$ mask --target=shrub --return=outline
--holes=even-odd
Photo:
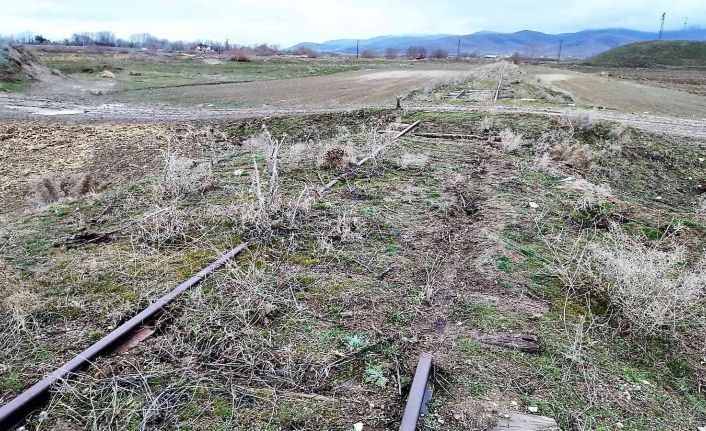
[[[363,58],[373,58],[377,57],[377,55],[374,50],[368,49],[366,49],[362,51],[360,55]]]
[[[597,288],[619,312],[633,330],[639,333],[654,334],[676,329],[678,325],[694,317],[704,298],[706,282],[706,253],[691,269],[686,266],[687,254],[683,247],[676,246],[665,251],[653,246],[646,246],[618,231],[612,234],[605,243],[591,246],[589,250],[591,259],[591,273],[597,282]]]

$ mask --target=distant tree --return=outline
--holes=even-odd
[[[105,46],[115,46],[116,42],[116,38],[115,33],[108,31],[101,31],[96,33],[94,37],[94,41],[96,45]]]
[[[371,49],[364,49],[360,54],[361,57],[364,58],[373,58],[377,57],[377,54]]]
[[[74,33],[71,37],[70,41],[72,45],[84,46],[94,43],[94,35],[91,33]]]
[[[437,59],[443,59],[448,58],[448,52],[441,48],[437,48],[432,51],[431,57]]]
[[[32,32],[26,31],[19,33],[13,37],[10,38],[14,39],[17,43],[24,44],[31,44],[35,41],[35,36]]]
[[[314,50],[312,48],[306,47],[300,47],[290,52],[295,55],[303,55],[309,58],[316,58],[318,57],[318,53]]]
[[[384,57],[387,59],[393,59],[397,58],[398,52],[396,49],[392,48],[387,48],[384,53]]]
[[[522,60],[522,56],[517,52],[515,52],[510,58],[513,64],[520,64]]]
[[[407,57],[411,59],[423,59],[427,57],[427,49],[423,47],[419,46],[411,46],[407,49],[406,54],[407,52]]]
[[[37,35],[35,36],[34,37],[34,43],[37,44],[42,44],[50,41],[41,35]]]
[[[265,43],[263,44],[257,45],[254,49],[257,55],[260,56],[271,56],[279,54],[279,49],[275,46],[271,46]]]

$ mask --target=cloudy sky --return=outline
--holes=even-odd
[[[690,25],[706,26],[706,0],[482,0],[274,0],[130,0],[110,1],[88,0],[0,0],[0,34],[11,34],[29,30],[52,39],[63,39],[73,33],[109,30],[124,38],[134,33],[149,32],[160,38],[191,40],[200,39],[223,40],[227,38],[233,43],[246,44],[265,42],[287,46],[304,41],[318,42],[339,38],[364,38],[389,34],[467,34],[482,30],[509,32],[529,29],[550,33],[571,32],[589,28],[621,27],[657,32],[661,12],[667,12],[666,29],[681,29],[687,15]]]

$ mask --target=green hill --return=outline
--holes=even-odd
[[[639,42],[615,48],[597,55],[585,60],[586,64],[597,66],[647,67],[657,65],[680,66],[706,66],[706,42],[702,41],[650,41],[648,42]]]

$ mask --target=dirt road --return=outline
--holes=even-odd
[[[142,104],[92,104],[77,102],[60,101],[9,94],[0,94],[0,120],[36,120],[73,123],[95,122],[116,123],[188,123],[204,121],[225,121],[238,118],[332,112],[342,112],[365,109],[365,105],[350,107],[304,108],[298,107],[242,108],[188,107],[168,105]],[[706,119],[689,119],[647,114],[635,114],[606,110],[597,110],[595,114],[598,119],[621,122],[629,126],[656,133],[689,137],[706,141]],[[558,116],[570,111],[570,108],[546,108],[527,106],[489,106],[423,105],[406,105],[405,109],[416,109],[430,111],[479,111],[513,113],[528,113],[541,115]],[[372,105],[367,108],[379,108],[381,105]]]

